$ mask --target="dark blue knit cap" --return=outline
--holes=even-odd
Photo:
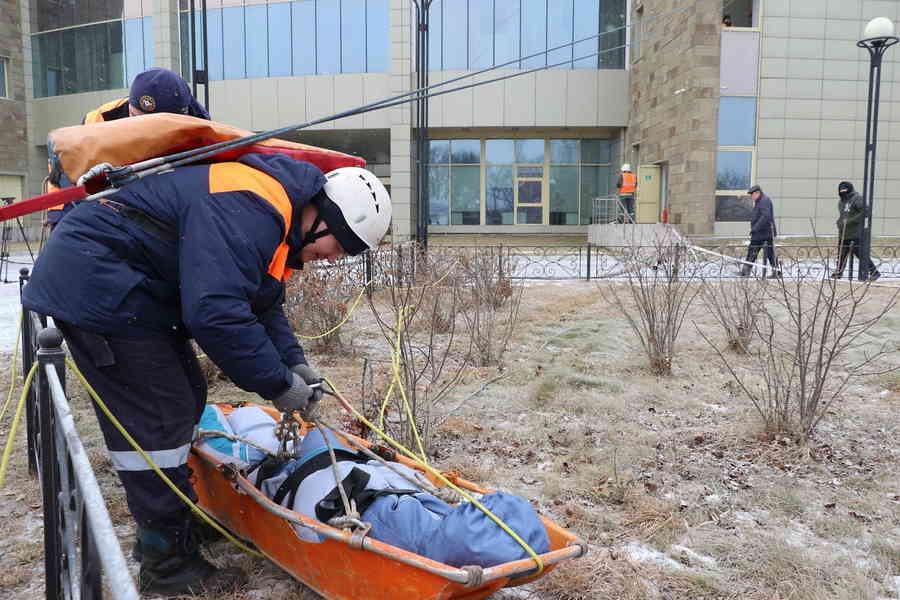
[[[160,68],[152,68],[141,73],[136,76],[130,88],[129,104],[147,114],[162,113],[184,114],[209,119],[208,113],[192,96],[189,86],[182,77],[171,71]]]

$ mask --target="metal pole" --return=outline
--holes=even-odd
[[[432,0],[412,0],[415,8],[416,24],[416,48],[415,63],[417,87],[419,91],[416,97],[416,142],[415,146],[416,156],[415,166],[416,170],[415,176],[417,197],[416,241],[421,248],[427,248],[428,208],[427,186],[428,116],[428,96],[424,91],[428,84],[428,13]]]
[[[190,0],[189,8],[190,14],[190,42],[191,54],[190,71],[192,83],[192,94],[195,99],[197,95],[196,60],[196,13],[195,0]]]
[[[64,370],[65,354],[61,347],[63,337],[57,329],[49,328],[41,331],[37,336],[39,347],[37,353],[38,367],[37,378],[40,442],[41,481],[42,493],[45,564],[45,594],[48,599],[62,598],[63,587],[62,574],[65,558],[61,531],[64,524],[61,518],[62,509],[58,495],[60,480],[59,467],[57,455],[53,402],[47,376],[47,366],[52,365]]]
[[[880,99],[881,67],[884,53],[891,46],[897,43],[900,39],[891,36],[861,40],[857,45],[868,50],[870,57],[869,85],[867,103],[866,140],[865,151],[863,185],[864,214],[863,227],[859,240],[859,251],[858,280],[867,281],[872,270],[871,253],[871,233],[873,213],[879,107]]]
[[[204,105],[208,113],[210,112],[209,97],[209,77],[208,54],[208,23],[207,0],[201,0],[201,9],[203,13],[202,47],[203,57],[203,71],[204,97]]]

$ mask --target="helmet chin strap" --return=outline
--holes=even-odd
[[[317,199],[313,198],[313,203],[317,208],[317,214],[310,228],[304,235],[299,246],[295,251],[291,252],[288,261],[288,266],[302,270],[304,265],[301,255],[302,251],[305,247],[314,243],[321,238],[331,234],[327,227],[319,232],[317,230],[324,220],[319,209],[320,205]]]

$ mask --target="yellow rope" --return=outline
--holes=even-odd
[[[313,336],[305,336],[297,334],[296,337],[305,340],[316,340],[327,336],[334,332],[341,327],[348,321],[365,293],[367,288],[372,282],[370,281],[364,285],[360,293],[340,323],[339,323],[327,331],[323,333]]]
[[[456,492],[479,509],[504,531],[514,539],[531,557],[537,565],[537,575],[544,571],[544,565],[539,555],[532,549],[528,543],[524,540],[503,521],[469,493],[454,484],[441,472],[420,460],[416,455],[373,424],[363,415],[344,399],[331,380],[323,378],[328,384],[346,407],[351,410],[354,416],[376,433],[386,442],[420,465],[433,476]]]
[[[94,401],[109,420],[134,449],[140,454],[151,468],[184,503],[197,515],[221,534],[230,542],[240,549],[256,557],[265,558],[265,556],[242,543],[212,519],[186,495],[181,491],[140,446],[121,424],[108,408],[71,359],[67,356],[66,363],[77,376]]]
[[[20,420],[25,406],[30,385],[39,363],[35,362],[30,369],[25,381],[25,385],[20,397],[12,423],[10,432],[0,465],[0,489],[2,489],[5,479],[6,473],[12,450],[13,444],[17,430],[18,424]]]
[[[16,340],[10,370],[10,383],[7,398],[0,412],[0,422],[2,422],[13,395],[16,378],[16,362],[19,350],[24,311],[20,310],[16,335]]]

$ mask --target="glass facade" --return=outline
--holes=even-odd
[[[34,65],[34,97],[42,97],[126,87],[126,67],[130,78],[152,65],[152,55],[147,57],[144,28],[149,26],[149,17],[123,21],[119,20],[32,35],[32,46]]]
[[[511,68],[529,69],[544,66],[563,68],[624,69],[626,0],[434,0],[429,11],[429,70],[476,70],[495,65],[507,65]]]
[[[389,72],[389,0],[295,0],[287,2],[225,6],[207,11],[208,26],[207,35],[209,63],[208,74],[210,80],[345,73]],[[182,73],[191,74],[190,15],[182,4],[181,23]],[[202,70],[202,13],[198,10],[195,34],[198,51],[197,68]]]
[[[611,195],[614,186],[615,171],[613,165],[619,154],[618,141],[603,139],[536,139],[472,139],[430,140],[428,173],[429,223],[433,225],[582,225],[590,223],[593,198]]]

